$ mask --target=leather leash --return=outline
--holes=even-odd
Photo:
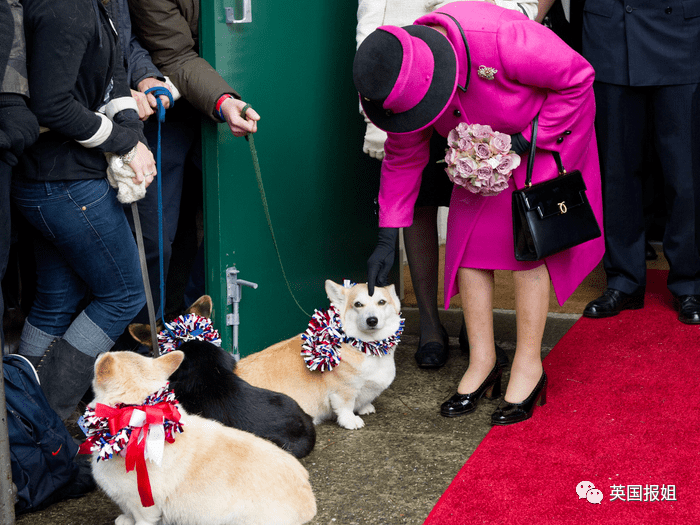
[[[283,265],[281,256],[272,224],[262,179],[261,171],[257,153],[254,143],[253,134],[249,133],[245,135],[246,142],[248,141],[250,149],[257,180],[259,190],[268,226],[284,280],[291,296],[297,306],[307,317],[312,317],[302,307],[292,291],[291,285],[288,279]],[[246,112],[251,106],[247,103],[242,109],[240,114],[243,119],[246,119]]]
[[[140,220],[138,209],[136,200],[130,204],[131,206],[138,249],[143,283],[146,297],[148,314],[150,323],[151,340],[152,346],[151,354],[154,358],[158,356],[158,345],[156,328],[155,323],[155,313],[153,300],[150,285],[144,247],[142,230]]]

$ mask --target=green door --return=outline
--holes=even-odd
[[[278,246],[276,250],[258,185],[248,140],[233,137],[226,125],[205,124],[203,150],[205,185],[205,242],[207,291],[214,300],[214,324],[222,335],[224,349],[233,350],[233,328],[225,325],[227,314],[231,322],[233,306],[227,302],[226,270],[235,267],[238,279],[257,284],[257,288],[241,286],[237,334],[239,352],[243,357],[305,330],[313,310],[327,308],[324,280],[366,282],[366,261],[376,243],[377,219],[374,204],[378,189],[379,163],[362,153],[364,127],[351,74],[355,48],[356,2],[309,1],[285,2],[266,0],[216,0],[202,3],[201,28],[202,54],[261,116],[258,133],[254,137],[271,223]],[[241,23],[226,23],[227,7],[235,19],[251,19]]]

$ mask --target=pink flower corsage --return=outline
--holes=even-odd
[[[460,123],[457,127],[450,132],[447,137],[448,145],[444,162],[447,163],[446,173],[452,182],[476,194],[487,196],[496,195],[506,189],[513,170],[519,166],[521,157],[511,150],[511,135],[493,131],[491,127],[486,125]]]

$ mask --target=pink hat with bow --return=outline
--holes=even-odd
[[[434,123],[445,110],[457,87],[457,63],[454,48],[447,38],[435,29],[418,24],[404,27],[382,26],[369,35],[358,48],[353,65],[353,79],[360,96],[361,103],[367,117],[379,128],[391,133],[405,133],[420,130]]]

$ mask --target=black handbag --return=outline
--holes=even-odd
[[[515,189],[512,194],[512,209],[515,259],[519,261],[536,261],[601,236],[601,232],[586,195],[586,187],[580,171],[576,170],[566,173],[558,152],[552,152],[560,174],[555,178],[532,185],[532,174],[535,156],[538,116],[533,121],[533,129],[526,175],[526,186],[522,189]]]

